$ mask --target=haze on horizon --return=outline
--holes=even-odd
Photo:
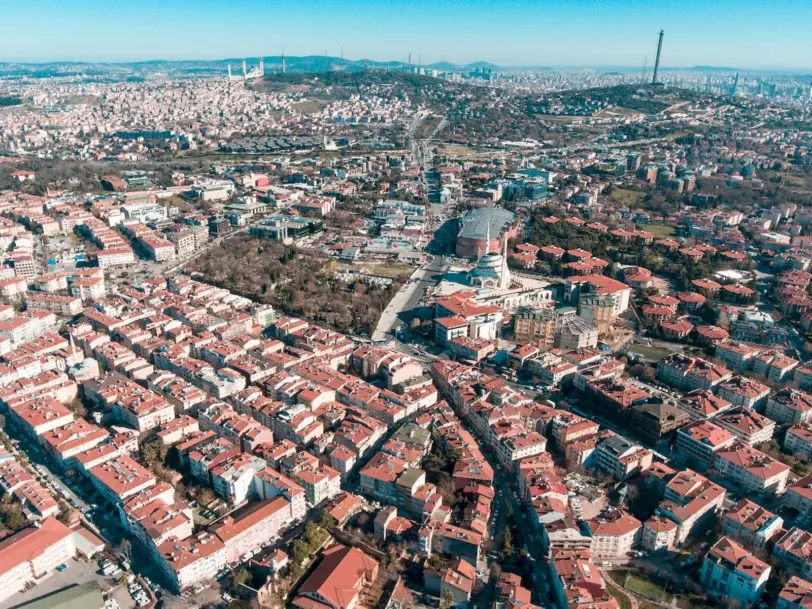
[[[390,0],[131,0],[29,0],[25,2],[0,0],[4,24],[0,28],[0,61],[16,62],[189,60],[278,55],[341,55],[354,59],[366,58],[381,61],[405,61],[411,49],[413,62],[448,61],[461,64],[483,60],[503,66],[642,66],[646,58],[653,64],[658,29],[666,29],[662,63],[667,67],[716,66],[762,69],[812,69],[812,45],[799,43],[808,37],[808,26],[812,21],[812,1],[794,0],[766,3],[753,0],[682,0],[411,0],[395,3]]]

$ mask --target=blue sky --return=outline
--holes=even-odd
[[[662,63],[667,66],[711,65],[762,68],[779,67],[812,68],[812,43],[808,34],[812,20],[812,0],[471,0],[0,0],[0,61],[126,61],[160,59],[208,59],[279,54],[284,46],[286,55],[339,54],[343,43],[345,57],[403,61],[411,49],[414,62],[420,53],[424,63],[443,60],[461,63],[482,60],[504,65],[586,66],[639,66],[647,55],[649,66],[653,63],[658,29],[666,29]]]

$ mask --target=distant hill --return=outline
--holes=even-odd
[[[193,75],[204,75],[225,72],[229,63],[235,71],[240,72],[243,58],[227,58],[215,60],[155,60],[132,62],[90,63],[80,62],[22,63],[0,62],[0,70],[21,74],[41,74],[47,70],[48,75],[58,75],[63,68],[65,72],[75,73],[79,71],[86,73],[96,73],[105,71],[118,72],[123,69],[139,72],[178,72]],[[407,67],[407,63],[400,61],[378,61],[366,59],[351,59],[322,55],[311,55],[307,56],[285,56],[286,72],[326,72],[335,70],[354,71],[361,71],[367,68],[382,68],[397,69]],[[423,67],[445,71],[462,71],[480,68],[498,69],[497,65],[486,62],[477,62],[465,65],[459,65],[449,62],[441,61]],[[282,55],[262,56],[267,72],[281,71]],[[260,61],[258,57],[245,59],[249,67],[254,66]]]
[[[531,113],[545,113],[544,108],[550,101],[555,100],[572,106],[587,105],[587,101],[592,101],[642,112],[648,114],[655,114],[660,112],[679,101],[695,100],[700,97],[700,93],[675,87],[669,87],[665,89],[658,85],[644,84],[637,85],[619,85],[586,89],[555,92],[545,96],[544,100],[539,103],[537,108],[530,108]]]

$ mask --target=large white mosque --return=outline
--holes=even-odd
[[[486,236],[486,252],[479,260],[475,268],[470,271],[468,278],[468,283],[474,287],[506,290],[511,287],[511,277],[507,262],[507,238],[503,238],[503,253],[489,252],[490,244],[490,233],[488,228],[488,232]]]

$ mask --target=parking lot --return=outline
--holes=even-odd
[[[80,584],[97,581],[102,591],[113,589],[112,596],[122,609],[130,609],[136,606],[128,591],[126,586],[121,586],[118,579],[103,576],[99,570],[98,564],[95,560],[89,562],[80,558],[66,562],[67,568],[62,572],[54,570],[31,589],[8,598],[5,605],[11,607],[28,602],[74,584]]]

